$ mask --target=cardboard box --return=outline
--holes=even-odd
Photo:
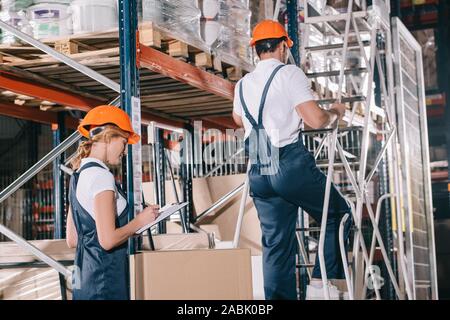
[[[252,285],[252,270],[250,249],[228,249],[224,250],[202,249],[199,250],[167,251],[155,251],[141,252],[135,255],[133,264],[134,268],[134,277],[135,299],[140,300],[253,300]]]
[[[154,245],[156,250],[178,250],[201,249],[208,249],[213,247],[206,233],[189,233],[185,234],[181,233],[182,234],[166,234],[154,235],[152,236]],[[148,236],[143,235],[143,250],[150,250],[149,240]]]
[[[219,176],[204,178],[197,178],[193,180],[193,198],[195,213],[199,214],[232,190],[244,182],[246,174],[236,174],[238,175]],[[220,240],[227,241],[232,241],[235,233],[242,193],[238,193],[232,199],[209,216],[204,218],[201,223],[210,224],[216,224],[219,228],[220,236]],[[246,203],[241,231],[240,237],[239,248],[250,248],[253,255],[262,255],[261,237],[262,238],[259,219],[251,197],[248,195]]]
[[[200,214],[226,194],[244,182],[246,174],[235,174],[237,175],[220,176],[216,176],[204,178],[193,178],[193,203],[195,214]],[[203,224],[210,224],[217,225],[218,231],[215,238],[225,241],[233,241],[239,210],[240,202],[242,193],[238,193],[231,200],[200,222]],[[243,222],[241,231],[239,247],[252,249],[252,255],[261,255],[262,253],[260,224],[252,198],[248,195],[246,203]],[[154,203],[154,184],[151,182],[143,183],[143,190],[145,199],[148,204]],[[173,191],[172,182],[166,181],[165,187],[166,203],[176,202]],[[180,225],[173,221],[166,221],[167,233],[181,233],[182,229]],[[178,182],[176,184],[178,194],[181,195]]]
[[[41,268],[25,267],[23,268],[0,269],[0,300],[61,300],[61,295],[60,284],[57,271],[51,268]],[[75,250],[67,247],[65,240],[38,240],[29,242],[56,260],[74,260]],[[0,263],[10,264],[19,263],[26,263],[40,261],[34,256],[23,249],[13,242],[0,243]],[[71,295],[70,290],[67,290],[68,298],[71,299]],[[72,266],[68,268],[72,271]]]
[[[56,260],[74,260],[75,252],[75,248],[68,248],[65,238],[61,240],[39,240],[29,241],[30,245],[31,244],[51,257]],[[21,263],[39,261],[35,256],[13,242],[0,242],[0,263]]]
[[[154,204],[155,202],[155,198],[154,183],[152,182],[145,182],[142,184],[142,188],[144,196],[145,202],[148,204]],[[166,179],[165,184],[165,195],[166,203],[173,203],[177,202],[177,200],[174,191],[172,181]],[[175,186],[178,196],[181,197],[182,195],[182,190],[180,189],[180,185],[178,181],[176,181]]]

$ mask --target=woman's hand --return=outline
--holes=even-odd
[[[150,206],[137,215],[134,219],[124,226],[119,228],[116,227],[117,212],[116,208],[115,193],[111,190],[105,190],[94,197],[94,209],[96,226],[99,242],[104,250],[108,251],[118,246],[127,241],[129,237],[134,236],[139,229],[155,220],[159,213],[159,205],[154,205]]]
[[[136,216],[137,221],[138,219],[139,228],[140,228],[154,221],[159,215],[159,205],[151,205],[147,207],[144,210]]]

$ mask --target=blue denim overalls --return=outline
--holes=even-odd
[[[81,206],[76,197],[76,190],[80,173],[87,168],[98,167],[107,170],[98,163],[91,162],[84,165],[78,172],[74,172],[71,180],[70,189],[70,199],[73,218],[78,236],[78,240],[75,258],[75,268],[73,276],[73,300],[129,300],[129,287],[128,283],[129,273],[129,268],[127,248],[127,242],[111,250],[107,251],[102,248],[99,242],[96,227],[96,223],[89,213]],[[124,226],[128,221],[127,213],[129,207],[127,203],[126,207],[116,219],[116,228]],[[118,191],[126,198],[119,186],[117,186]]]

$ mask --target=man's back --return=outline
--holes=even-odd
[[[275,146],[280,147],[287,145],[296,141],[301,125],[301,120],[295,109],[297,105],[314,99],[311,93],[309,82],[303,72],[297,67],[293,65],[286,65],[276,74],[268,91],[263,114],[263,124],[272,142]],[[258,117],[259,109],[264,87],[268,80],[273,70],[282,63],[276,59],[267,59],[259,62],[254,71],[248,74],[238,82],[235,89],[234,104],[234,112],[242,117],[243,122],[245,129],[246,137],[250,134],[251,126],[243,111],[239,95],[239,86],[242,84],[244,100],[253,118],[257,121]]]

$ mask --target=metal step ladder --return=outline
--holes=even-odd
[[[319,257],[325,299],[330,299],[323,252],[331,182],[335,172],[343,173],[352,187],[344,196],[352,209],[353,227],[353,247],[350,251],[353,257],[350,264],[344,252],[343,229],[344,222],[349,216],[345,216],[340,226],[340,246],[348,292],[350,299],[366,299],[367,285],[377,281],[373,266],[374,253],[377,245],[383,256],[383,261],[398,299],[405,299],[405,291],[411,299],[409,285],[404,273],[397,276],[394,271],[378,225],[382,200],[393,198],[394,194],[385,194],[379,199],[375,215],[368,196],[368,184],[375,174],[380,163],[391,144],[396,129],[393,116],[392,95],[386,90],[385,78],[380,79],[384,110],[381,113],[384,119],[378,123],[373,121],[374,116],[380,114],[380,110],[374,111],[372,100],[374,92],[373,81],[376,67],[380,77],[385,76],[379,58],[386,53],[384,48],[380,47],[380,37],[390,33],[388,19],[380,13],[382,9],[389,10],[389,4],[382,1],[374,1],[371,10],[367,10],[365,1],[358,1],[360,11],[353,11],[354,0],[349,0],[346,13],[340,13],[326,5],[326,1],[314,0],[303,0],[304,14],[301,47],[302,66],[305,73],[314,83],[319,94],[318,103],[324,107],[336,102],[344,103],[350,106],[344,118],[348,129],[360,127],[360,140],[352,140],[347,147],[352,147],[354,152],[345,151],[342,133],[336,124],[325,134],[321,134],[319,140],[313,136],[318,132],[312,132],[306,144],[316,157],[319,168],[327,169],[327,179],[321,227],[309,227],[305,214],[300,215],[301,225],[297,230],[300,258],[299,268],[306,268],[310,279],[312,263],[309,256],[314,250]],[[372,167],[368,166],[368,155],[371,131],[382,137],[385,143],[378,154]],[[373,233],[371,244],[367,247],[362,232],[362,213],[366,205]],[[309,251],[308,241],[312,232],[320,232],[317,247]],[[381,299],[380,287],[372,286],[377,299]],[[362,278],[364,284],[361,290],[356,287],[358,278]],[[356,122],[357,108],[363,110]],[[357,261],[363,261],[363,268]]]

